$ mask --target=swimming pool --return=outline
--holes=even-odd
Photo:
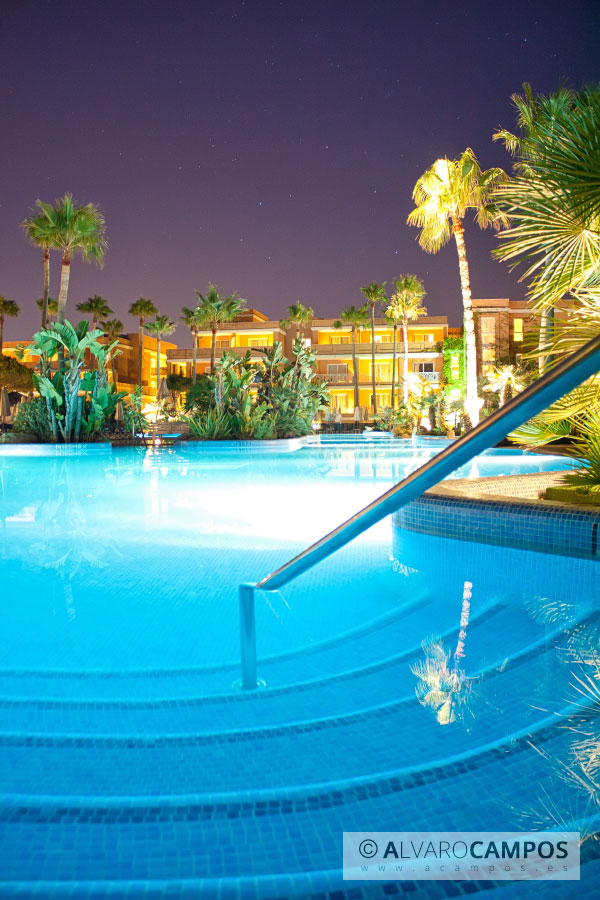
[[[195,445],[148,451],[123,449],[70,457],[0,456],[3,602],[0,614],[0,893],[47,896],[127,896],[286,897],[356,889],[377,897],[384,887],[341,883],[341,835],[344,830],[466,830],[551,826],[550,808],[560,820],[592,820],[596,811],[580,781],[564,778],[564,760],[576,767],[589,727],[596,736],[594,695],[582,715],[577,687],[592,665],[600,582],[596,562],[399,532],[383,522],[281,592],[266,594],[257,609],[260,672],[267,688],[249,695],[231,689],[238,674],[237,585],[260,578],[371,500],[446,443],[433,441],[350,440],[334,436],[288,453],[238,451]],[[457,719],[445,725],[414,694],[430,637],[455,650],[466,582],[473,585]],[[455,477],[548,470],[567,465],[564,460],[509,450],[484,454]],[[564,885],[548,885],[553,896],[569,896]],[[592,857],[583,869],[591,879],[599,864]]]

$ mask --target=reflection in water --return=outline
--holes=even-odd
[[[416,691],[420,703],[435,712],[438,723],[444,725],[463,720],[468,709],[472,690],[472,681],[459,666],[459,660],[465,657],[464,650],[469,620],[472,592],[472,583],[466,580],[464,584],[459,634],[456,648],[453,655],[453,664],[450,668],[451,651],[446,652],[441,638],[432,637],[421,642],[425,658],[411,666],[411,670],[418,680]]]
[[[530,744],[543,760],[545,775],[536,803],[520,813],[520,819],[537,828],[564,827],[566,823],[575,823],[582,836],[582,841],[590,839],[600,841],[598,826],[600,811],[600,632],[597,613],[573,624],[573,610],[578,606],[575,601],[557,601],[544,596],[529,604],[529,612],[536,621],[565,626],[557,653],[561,665],[568,667],[570,694],[563,699],[574,706],[574,712],[564,721],[557,723],[563,734],[569,738],[567,746],[557,753],[550,741],[547,746],[532,739]]]

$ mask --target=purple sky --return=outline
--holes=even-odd
[[[456,251],[451,245],[432,257],[419,249],[416,229],[406,226],[415,179],[440,155],[455,156],[472,145],[483,167],[511,164],[503,148],[490,140],[496,126],[515,127],[510,97],[526,79],[540,92],[554,91],[561,81],[577,88],[598,78],[599,19],[597,2],[442,2],[382,0],[361,3],[302,0],[221,0],[180,2],[4,0],[0,4],[1,115],[0,166],[0,293],[20,303],[22,316],[6,325],[6,339],[27,339],[39,321],[34,301],[42,294],[41,253],[27,243],[18,226],[39,198],[50,201],[70,190],[79,203],[98,202],[106,217],[109,248],[103,270],[76,260],[72,268],[68,315],[78,318],[73,306],[95,292],[104,295],[128,331],[136,327],[126,310],[141,294],[153,299],[161,311],[176,318],[212,280],[226,293],[236,290],[253,306],[278,319],[290,303],[301,301],[321,315],[337,315],[344,305],[362,303],[361,285],[415,271],[425,282],[429,312],[460,324],[461,308]],[[466,231],[474,296],[522,298],[525,289],[504,265],[489,258],[496,238],[470,224]],[[58,292],[59,256],[53,253],[52,295]],[[176,339],[190,342],[181,327]]]

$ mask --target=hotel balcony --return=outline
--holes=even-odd
[[[346,344],[313,344],[311,349],[319,356],[351,357],[352,353],[352,343]],[[408,348],[409,354],[427,352],[438,355],[441,353],[438,344],[433,342],[408,342]],[[375,355],[382,354],[393,354],[393,342],[375,342]],[[361,357],[370,356],[372,352],[370,343],[356,343],[356,355]],[[396,347],[398,357],[402,356],[404,346],[402,341],[398,341]]]
[[[354,380],[351,374],[347,377],[339,376],[329,376],[324,373],[317,373],[316,379],[321,382],[336,387],[341,386],[354,387]],[[440,372],[428,372],[414,373],[408,374],[417,375],[424,380],[435,384],[439,383],[442,373]],[[370,377],[366,378],[364,375],[359,378],[359,388],[369,389],[372,385]],[[391,373],[388,379],[375,378],[377,387],[386,386],[391,386]],[[400,374],[396,380],[396,384],[403,379]]]

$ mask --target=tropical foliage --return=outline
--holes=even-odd
[[[187,395],[188,415],[184,417],[195,436],[205,439],[216,439],[226,437],[242,439],[267,439],[296,436],[311,433],[313,421],[318,411],[328,407],[328,395],[326,389],[315,377],[315,356],[298,337],[294,343],[294,357],[291,361],[283,356],[281,342],[261,351],[264,358],[259,362],[252,362],[248,351],[242,359],[230,353],[224,353],[213,374],[202,376]]]
[[[337,329],[341,329],[345,326],[351,329],[352,358],[353,364],[354,402],[355,409],[360,406],[359,393],[359,376],[356,355],[356,340],[358,330],[363,328],[368,324],[369,318],[369,312],[366,304],[358,308],[353,305],[346,306],[340,313],[340,319],[333,322],[333,327]]]
[[[473,424],[478,423],[480,403],[477,392],[477,370],[475,337],[469,269],[465,245],[463,220],[468,210],[473,210],[479,228],[491,226],[497,227],[507,222],[507,216],[497,204],[494,191],[497,185],[506,181],[507,177],[502,169],[494,168],[482,171],[473,150],[468,148],[456,159],[439,158],[418,180],[412,193],[416,206],[408,218],[408,223],[421,228],[419,243],[428,253],[436,253],[454,236],[458,255],[462,297],[466,353],[466,409]]]
[[[360,288],[369,305],[371,328],[371,350],[372,390],[372,404],[373,414],[377,415],[376,379],[375,356],[375,313],[377,304],[382,304],[388,301],[385,292],[386,282],[379,284],[373,281],[370,285]]]
[[[11,356],[0,354],[0,388],[5,387],[9,389],[25,392],[31,391],[33,387],[32,371],[15,358]]]
[[[539,354],[551,365],[573,352],[600,333],[600,164],[600,88],[590,88],[578,93],[563,89],[549,96],[535,96],[526,84],[524,94],[513,97],[517,113],[518,135],[504,130],[496,134],[516,157],[514,179],[496,190],[496,199],[510,219],[510,225],[500,236],[502,244],[495,253],[513,266],[525,265],[522,277],[528,279],[528,296],[542,315],[556,311],[552,333],[542,327]],[[580,453],[589,451],[588,470],[592,471],[595,451],[594,434],[600,434],[600,375],[597,375],[514,432],[511,437],[521,443],[541,445],[572,435],[579,436],[577,448]]]
[[[96,329],[99,320],[106,320],[113,312],[105,298],[99,295],[95,295],[84,302],[77,304],[76,309],[79,311],[92,316],[92,322],[91,326],[92,330]]]
[[[161,341],[164,336],[172,334],[175,329],[176,325],[168,316],[157,314],[154,320],[146,325],[147,332],[155,337],[156,341],[156,388],[157,398],[159,397],[161,377],[160,352],[161,348]]]
[[[106,367],[111,355],[115,350],[114,344],[103,345],[97,341],[103,332],[89,330],[88,322],[84,320],[74,327],[68,322],[55,324],[35,334],[26,352],[39,356],[42,361],[42,375],[33,375],[34,385],[45,403],[46,415],[43,429],[53,442],[70,442],[82,440],[91,440],[98,436],[107,420],[114,415],[117,402],[126,394],[117,392],[113,384],[108,383]],[[57,352],[59,345],[64,349],[64,368],[55,373],[50,371],[48,362]],[[97,371],[82,373],[87,350],[97,359]],[[14,426],[18,431],[21,425],[18,420]],[[36,416],[42,407],[37,403]],[[27,418],[27,412],[23,410],[23,419]]]
[[[502,406],[515,395],[523,390],[526,385],[524,380],[514,365],[507,365],[496,367],[486,375],[486,380],[487,383],[483,390],[495,392],[499,397],[499,405]]]
[[[246,301],[234,293],[226,297],[220,295],[215,285],[210,284],[205,296],[196,290],[197,306],[199,310],[199,321],[202,327],[211,329],[211,346],[210,371],[215,372],[216,341],[218,330],[221,324],[232,321],[245,309]]]
[[[193,353],[192,372],[192,381],[195,385],[197,378],[197,362],[198,334],[205,324],[204,314],[200,306],[197,306],[193,309],[183,306],[181,320],[191,332],[192,336]]]
[[[86,261],[102,263],[106,248],[105,225],[104,218],[97,205],[90,203],[78,207],[74,204],[72,195],[68,192],[53,205],[37,199],[38,214],[25,220],[23,226],[28,236],[40,247],[61,252],[61,274],[57,316],[59,324],[65,322],[71,262],[73,257],[78,254]],[[44,297],[47,297],[46,280],[45,275],[44,286]]]
[[[3,346],[4,324],[6,317],[17,317],[20,311],[17,303],[6,298],[0,295],[0,354],[2,354]]]
[[[144,328],[146,319],[159,313],[153,301],[145,297],[141,297],[131,304],[129,310],[129,314],[139,319],[139,333],[138,356],[138,384],[142,385],[143,357],[143,350]]]
[[[298,302],[287,307],[288,316],[281,320],[281,327],[285,330],[289,329],[292,325],[296,325],[296,336],[300,335],[304,336],[304,331],[314,317],[314,310],[310,307],[305,307],[302,303]]]
[[[426,308],[422,305],[422,301],[426,294],[423,284],[416,275],[408,274],[394,280],[394,292],[390,299],[390,303],[385,312],[385,316],[393,322],[393,355],[392,378],[392,408],[395,408],[395,383],[397,330],[398,324],[402,324],[403,330],[404,354],[403,367],[403,402],[407,404],[409,391],[408,378],[408,334],[407,327],[408,323],[428,314]]]

